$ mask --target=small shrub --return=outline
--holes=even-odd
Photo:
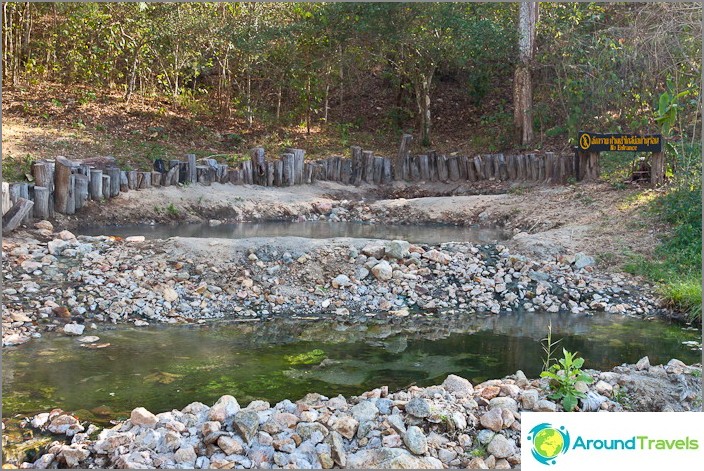
[[[584,362],[584,358],[576,358],[576,353],[572,353],[563,348],[563,356],[558,363],[552,365],[547,371],[543,371],[540,376],[550,380],[549,384],[550,388],[553,392],[548,397],[555,400],[560,400],[565,411],[572,411],[576,408],[578,399],[586,397],[585,393],[580,392],[576,388],[576,383],[579,382],[589,383],[593,382],[593,378],[582,371],[581,368]]]

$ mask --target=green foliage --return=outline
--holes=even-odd
[[[572,353],[563,348],[563,358],[559,359],[558,363],[551,365],[547,371],[543,371],[540,376],[550,380],[549,385],[553,392],[547,397],[561,401],[565,411],[572,411],[576,408],[578,399],[586,397],[586,395],[576,389],[576,383],[579,382],[589,383],[593,382],[593,378],[581,370],[585,359],[576,357],[576,353]]]
[[[178,209],[175,207],[173,203],[170,203],[166,208],[166,212],[171,216],[176,217],[180,214]]]
[[[29,154],[27,154],[23,157],[14,157],[9,154],[3,156],[2,163],[2,180],[8,182],[26,181],[26,175],[31,173],[31,164],[35,159]]]
[[[542,371],[548,371],[550,367],[556,360],[554,356],[555,348],[559,343],[563,339],[559,339],[555,341],[552,340],[552,326],[550,321],[548,325],[548,330],[547,334],[545,338],[541,340],[541,345],[545,356],[543,360],[543,366]]]
[[[701,322],[702,289],[701,291],[702,268],[702,215],[701,184],[689,187],[683,185],[656,199],[651,203],[649,210],[672,227],[670,231],[663,239],[655,251],[655,258],[651,260],[641,256],[635,256],[625,266],[626,271],[644,276],[657,283],[659,292],[673,308],[687,313],[691,321]]]

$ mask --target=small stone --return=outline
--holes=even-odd
[[[52,223],[46,220],[42,220],[35,223],[34,226],[36,229],[45,230],[53,232],[54,228]]]
[[[179,296],[175,289],[171,287],[167,286],[163,288],[162,295],[164,300],[168,302],[172,303],[178,300]]]
[[[538,401],[533,409],[534,411],[539,412],[554,412],[558,409],[555,403],[551,401],[544,399],[539,401]]]
[[[611,396],[613,389],[613,387],[608,383],[602,380],[599,380],[595,385],[594,387],[597,393],[598,393],[605,396]]]
[[[482,458],[478,457],[473,457],[470,461],[467,467],[469,469],[489,469],[485,462]]]
[[[59,458],[63,458],[68,468],[74,468],[78,467],[79,463],[84,460],[90,456],[90,451],[84,448],[80,448],[73,446],[63,446],[58,456]]]
[[[338,419],[332,427],[333,430],[337,432],[342,436],[349,440],[353,438],[357,430],[359,422],[353,418],[348,416],[345,416]]]
[[[635,369],[640,371],[647,370],[650,368],[650,363],[649,358],[650,357],[646,356],[642,358],[636,363]]]
[[[384,260],[372,267],[371,271],[374,276],[379,280],[384,281],[391,280],[393,273],[391,266],[388,262]]]
[[[259,416],[255,411],[247,410],[240,410],[235,415],[233,423],[233,427],[248,444],[251,443],[257,432],[259,425]]]
[[[222,424],[217,421],[208,421],[203,423],[201,427],[201,432],[204,437],[216,432],[220,431]]]
[[[76,239],[76,236],[71,232],[67,230],[62,230],[58,235],[60,239],[65,241],[74,240]]]
[[[386,244],[385,251],[385,255],[397,259],[403,259],[409,255],[410,243],[406,241],[400,240],[392,240]]]
[[[466,379],[456,375],[449,375],[441,385],[449,392],[453,394],[458,397],[467,397],[473,395],[474,389],[470,381]]]
[[[480,422],[482,426],[495,432],[499,432],[503,428],[503,424],[502,409],[499,407],[492,409],[485,413],[480,417]]]
[[[343,469],[346,465],[346,453],[344,448],[344,444],[341,436],[339,433],[332,431],[327,438],[327,442],[330,447],[331,452],[331,456],[334,462],[338,464]]]
[[[144,242],[145,240],[145,236],[130,236],[123,239],[128,243],[135,243]]]
[[[419,398],[414,398],[406,404],[405,409],[407,413],[415,417],[422,418],[428,417],[431,414],[430,405],[425,399]]]
[[[497,408],[499,407],[511,410],[511,411],[516,412],[518,411],[518,407],[517,403],[514,398],[506,397],[497,397],[490,400],[489,404],[489,408]]]
[[[523,391],[521,395],[521,403],[522,409],[529,410],[534,410],[535,406],[539,400],[539,394],[537,390],[533,389],[529,389]]]
[[[403,438],[404,443],[409,450],[413,453],[417,455],[425,454],[428,450],[428,446],[427,439],[422,431],[419,427],[415,426],[410,426],[407,431]]]
[[[580,269],[595,264],[595,259],[581,252],[576,254],[575,253],[575,257],[574,264],[575,268]]]
[[[508,439],[500,434],[496,434],[487,447],[487,451],[497,459],[503,458],[507,458],[515,453],[515,444],[512,440]]]
[[[217,446],[227,455],[239,455],[245,453],[241,442],[235,438],[227,436],[220,436],[217,441]]]
[[[447,265],[451,261],[451,257],[448,255],[435,249],[426,252],[421,255],[421,257],[427,259],[436,263]]]
[[[63,329],[64,333],[71,335],[75,335],[79,336],[83,334],[85,327],[84,325],[78,324],[66,324]]]
[[[69,244],[65,241],[60,239],[54,239],[56,240],[49,241],[47,245],[49,254],[54,255],[60,255],[61,251]]]
[[[99,339],[99,337],[95,336],[85,336],[77,338],[79,339],[76,340],[81,343],[94,343],[98,341]]]
[[[352,285],[352,283],[349,277],[343,274],[341,274],[332,280],[332,284],[333,288],[338,288],[347,287]]]
[[[177,450],[174,455],[174,458],[177,463],[186,464],[193,466],[197,458],[197,456],[193,447],[194,446],[183,446]]]
[[[378,244],[368,244],[361,250],[364,255],[377,259],[381,259],[385,253],[385,246]]]
[[[208,420],[217,421],[223,423],[240,410],[239,404],[233,396],[229,395],[224,395],[213,405],[208,414]]]
[[[133,425],[144,426],[150,428],[154,428],[158,421],[157,417],[152,413],[143,407],[139,407],[134,409],[131,413],[130,420]]]
[[[371,401],[365,400],[356,405],[352,407],[350,411],[352,415],[359,423],[371,421],[375,419],[379,412],[378,409]]]

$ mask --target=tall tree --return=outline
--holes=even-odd
[[[519,62],[516,68],[514,78],[514,119],[516,135],[518,144],[524,146],[529,146],[533,142],[532,101],[532,79],[531,68],[535,53],[536,24],[538,19],[538,2],[521,2],[519,8],[519,19],[518,23],[519,39]]]

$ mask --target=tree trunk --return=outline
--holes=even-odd
[[[526,2],[519,5],[519,64],[516,69],[514,79],[514,123],[516,134],[516,139],[519,145],[526,146],[530,145],[533,140],[532,107],[532,81],[530,67],[535,55],[535,47],[536,25],[538,17],[538,2]]]
[[[430,107],[431,103],[430,92],[430,88],[435,68],[432,66],[427,74],[421,74],[419,78],[419,83],[416,87],[417,102],[420,115],[421,143],[423,146],[427,146],[431,145],[430,131],[431,125],[431,112]]]

